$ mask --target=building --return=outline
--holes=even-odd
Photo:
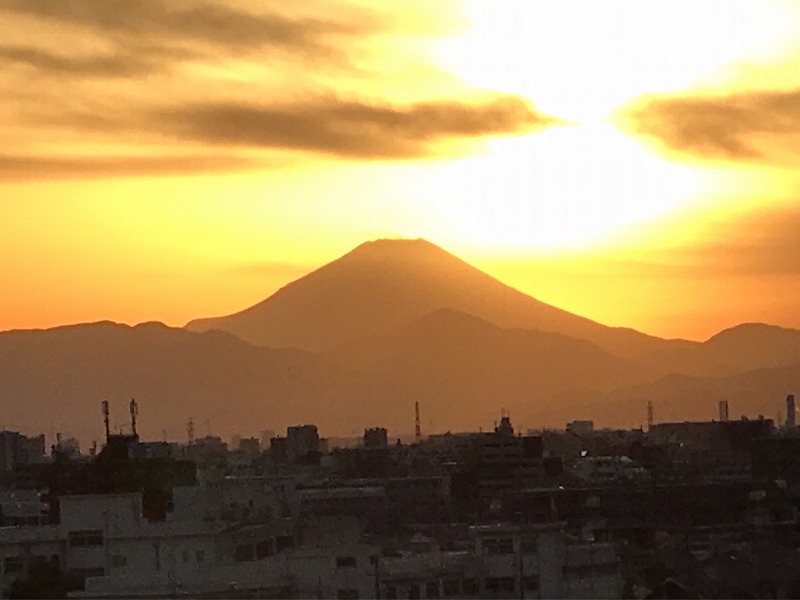
[[[566,432],[577,435],[590,435],[594,430],[594,423],[590,420],[574,420],[566,424]]]
[[[0,473],[11,474],[17,466],[44,462],[45,452],[45,440],[44,435],[28,437],[15,431],[0,431]]]
[[[469,548],[456,551],[442,551],[438,549],[383,558],[378,566],[382,598],[440,598],[447,597],[470,598],[619,598],[622,591],[618,557],[612,544],[572,543],[564,533],[562,523],[541,525],[513,525],[503,524],[476,526],[471,528]]]
[[[636,464],[633,460],[626,456],[602,456],[600,457],[584,457],[578,460],[573,472],[583,483],[599,485],[604,485],[612,483],[642,481],[648,481],[650,476],[648,471]]]
[[[138,493],[72,496],[61,498],[61,523],[52,525],[0,528],[0,590],[6,590],[15,579],[22,577],[36,560],[50,561],[83,585],[70,596],[84,598],[187,597],[246,597],[291,598],[300,597],[363,598],[375,596],[377,551],[359,541],[356,521],[344,519],[311,519],[302,524],[292,519],[262,514],[256,519],[226,520],[225,510],[215,511],[213,507],[222,508],[237,492],[243,499],[249,496],[247,492],[198,487],[175,495],[175,504],[166,521],[152,523],[142,516],[142,496]]]
[[[321,451],[320,440],[316,425],[299,425],[287,427],[286,445],[288,461],[295,462],[311,459],[315,456],[318,457]]]
[[[368,429],[365,429],[363,439],[363,444],[365,448],[385,449],[388,448],[388,441],[387,430],[384,428],[372,428]]]

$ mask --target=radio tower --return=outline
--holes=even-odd
[[[135,438],[137,435],[137,429],[136,424],[137,426],[138,407],[134,398],[130,402],[130,408],[131,422],[132,434]]]
[[[654,411],[652,401],[648,401],[647,408],[647,416],[648,432],[652,428],[654,421]]]
[[[109,402],[106,400],[102,400],[102,411],[104,418],[105,429],[106,439],[108,440],[110,434],[109,413]]]
[[[420,413],[419,408],[419,404],[418,400],[415,404],[415,442],[420,444],[421,438]]]

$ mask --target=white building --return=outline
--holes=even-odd
[[[142,517],[141,493],[61,497],[59,525],[0,528],[0,595],[38,559],[56,562],[67,572],[85,578],[85,590],[70,594],[80,598],[187,597],[374,597],[377,554],[372,547],[359,543],[357,523],[348,519],[311,520],[300,528],[294,520],[271,515],[263,520],[259,508],[271,506],[266,492],[260,500],[252,494],[247,502],[227,501],[245,493],[235,487],[227,490],[200,487],[175,490],[175,506],[165,522],[150,523]],[[218,509],[224,506],[249,509],[259,518],[249,521],[230,521]]]
[[[472,532],[473,547],[468,551],[444,552],[436,550],[383,559],[379,565],[381,597],[388,598],[592,598],[620,598],[622,590],[618,557],[612,544],[571,544],[559,524],[529,526],[499,525],[473,527]]]
[[[601,456],[597,457],[583,457],[576,464],[574,470],[575,474],[582,482],[600,485],[628,481],[641,481],[649,478],[649,472],[635,463],[632,459],[626,456]]]

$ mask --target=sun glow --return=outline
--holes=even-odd
[[[600,0],[589,2],[564,0],[528,2],[524,0],[499,4],[475,0],[464,3],[463,10],[473,25],[469,35],[441,43],[436,56],[449,72],[456,74],[473,88],[503,90],[528,97],[541,109],[560,118],[582,122],[604,120],[617,107],[644,93],[663,93],[691,87],[724,84],[725,68],[747,57],[749,61],[770,58],[786,50],[784,41],[793,37],[793,20],[786,17],[790,7],[767,3],[738,0],[716,0],[681,4],[678,11],[673,1],[655,0],[651,2]]]
[[[673,92],[681,89],[725,88],[736,72],[724,69],[742,57],[769,56],[791,32],[782,7],[729,0],[687,4],[676,10],[673,2],[559,2],[464,3],[463,9],[473,26],[464,36],[440,42],[433,53],[444,70],[459,77],[471,90],[499,90],[528,98],[538,110],[562,120],[564,124],[530,135],[488,141],[482,155],[430,165],[420,191],[434,209],[433,228],[421,223],[421,234],[462,246],[468,242],[487,249],[583,249],[607,242],[630,226],[651,221],[676,210],[705,201],[715,174],[656,155],[656,151],[615,127],[614,111],[644,94]]]
[[[652,155],[643,147],[608,124],[586,124],[552,129],[538,134],[496,141],[489,144],[484,155],[430,166],[419,191],[428,198],[427,207],[435,210],[434,224],[423,235],[461,246],[468,243],[496,250],[578,248],[598,243],[632,224],[653,219],[678,205],[692,200],[704,183],[699,172],[666,162]]]

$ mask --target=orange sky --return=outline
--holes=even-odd
[[[209,0],[189,3],[134,0],[114,5],[103,0],[0,0],[0,330],[108,319],[131,323],[156,319],[172,325],[242,309],[369,238],[425,237],[528,294],[590,318],[659,335],[702,339],[741,321],[761,321],[800,328],[800,204],[796,199],[800,145],[800,6],[790,1],[616,2],[458,1],[383,3],[314,0],[301,3]]]

